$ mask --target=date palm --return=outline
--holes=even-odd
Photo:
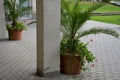
[[[61,22],[63,34],[63,38],[61,39],[66,40],[66,44],[69,50],[66,52],[71,54],[75,53],[76,47],[77,47],[76,44],[77,44],[79,39],[82,37],[87,36],[85,35],[96,34],[102,33],[114,36],[114,37],[118,38],[119,36],[118,32],[115,31],[111,29],[107,28],[108,29],[102,28],[91,28],[87,30],[83,30],[85,31],[81,30],[81,29],[86,21],[89,20],[92,15],[92,12],[101,7],[105,5],[105,4],[100,2],[96,3],[93,3],[93,5],[87,9],[86,10],[82,10],[81,5],[79,3],[80,0],[75,0],[75,3],[73,4],[69,4],[71,3],[64,1],[66,0],[62,0],[61,3],[62,4],[61,9]]]
[[[7,9],[7,14],[9,15],[11,22],[12,20],[12,25],[13,27],[17,24],[18,20],[19,17],[24,15],[29,12],[32,8],[33,7],[27,6],[29,7],[25,7],[24,4],[27,0],[19,0],[19,4],[17,1],[18,0],[4,0],[4,4],[6,9]]]

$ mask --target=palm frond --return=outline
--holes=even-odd
[[[105,3],[99,2],[95,2],[97,3],[93,3],[92,6],[88,8],[85,12],[87,13],[91,13],[92,15],[92,11],[93,12],[97,9],[105,5]]]
[[[4,3],[5,6],[8,10],[14,8],[11,6],[13,6],[11,2],[9,0],[5,0]]]
[[[69,32],[71,31],[71,27],[70,26],[72,21],[71,16],[71,11],[72,13],[71,8],[68,8],[70,7],[68,2],[67,4],[64,0],[61,0],[61,6],[62,4],[61,11],[61,25],[65,27],[64,28]]]
[[[65,2],[65,0],[62,0],[61,7],[62,5],[61,10],[61,25],[65,27],[66,31],[67,31],[71,34],[69,35],[75,36],[75,35],[77,32],[83,25],[87,20],[89,20],[92,14],[92,12],[101,7],[105,5],[101,3],[95,3],[90,7],[86,10],[82,10],[82,9],[79,3],[80,0],[77,0],[73,3],[75,4],[71,6],[68,2]]]
[[[28,12],[33,8],[31,7],[20,7],[22,8],[17,8],[17,14],[20,16],[22,16],[26,14],[26,13],[30,13]]]
[[[106,28],[108,29],[98,28],[90,28],[92,29],[81,31],[83,32],[78,32],[78,34],[77,38],[79,38],[92,34],[97,34],[101,33],[108,34],[117,38],[119,38],[119,33],[114,30],[109,28],[110,29]]]
[[[34,23],[37,23],[37,21],[33,21],[31,22],[30,22],[26,25],[30,25]]]
[[[93,12],[97,9],[105,5],[104,3],[98,2],[97,3],[93,3],[93,5],[86,10],[82,12],[81,13],[80,11],[78,16],[80,16],[79,19],[81,20],[78,20],[79,22],[78,21],[76,25],[80,25],[76,28],[76,31],[82,27],[84,27],[82,25],[88,20],[89,20],[92,15],[92,11]],[[79,10],[78,9],[78,11],[79,11]]]
[[[9,14],[11,21],[12,19],[12,24],[13,26],[16,25],[18,18],[25,15],[25,14],[29,13],[32,8],[33,7],[28,6],[27,8],[24,4],[27,0],[18,0],[20,1],[19,4],[15,1],[17,0],[6,0],[4,1],[5,3],[4,4],[6,9],[8,10],[8,16]]]
[[[61,30],[63,34],[63,37],[70,37],[70,33],[62,26],[61,25]]]

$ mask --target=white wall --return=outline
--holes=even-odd
[[[60,67],[60,0],[37,0],[37,72],[42,76],[46,73],[55,71],[59,71]]]
[[[3,0],[0,0],[0,40],[2,38],[6,38],[6,34],[5,21],[4,8],[3,4]]]

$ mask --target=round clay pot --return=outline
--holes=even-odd
[[[73,55],[68,55],[60,54],[60,73],[62,73],[72,75],[77,75],[81,73],[81,62],[79,60],[79,56]]]
[[[8,31],[9,40],[21,40],[22,38],[22,31],[24,30],[20,30],[10,29]]]

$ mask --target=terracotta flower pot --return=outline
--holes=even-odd
[[[8,32],[9,40],[21,40],[22,38],[22,31],[24,30],[19,30],[9,29]]]
[[[71,55],[66,55],[60,54],[60,73],[68,74],[73,75],[77,75],[81,73],[81,64],[79,60],[79,56]]]

